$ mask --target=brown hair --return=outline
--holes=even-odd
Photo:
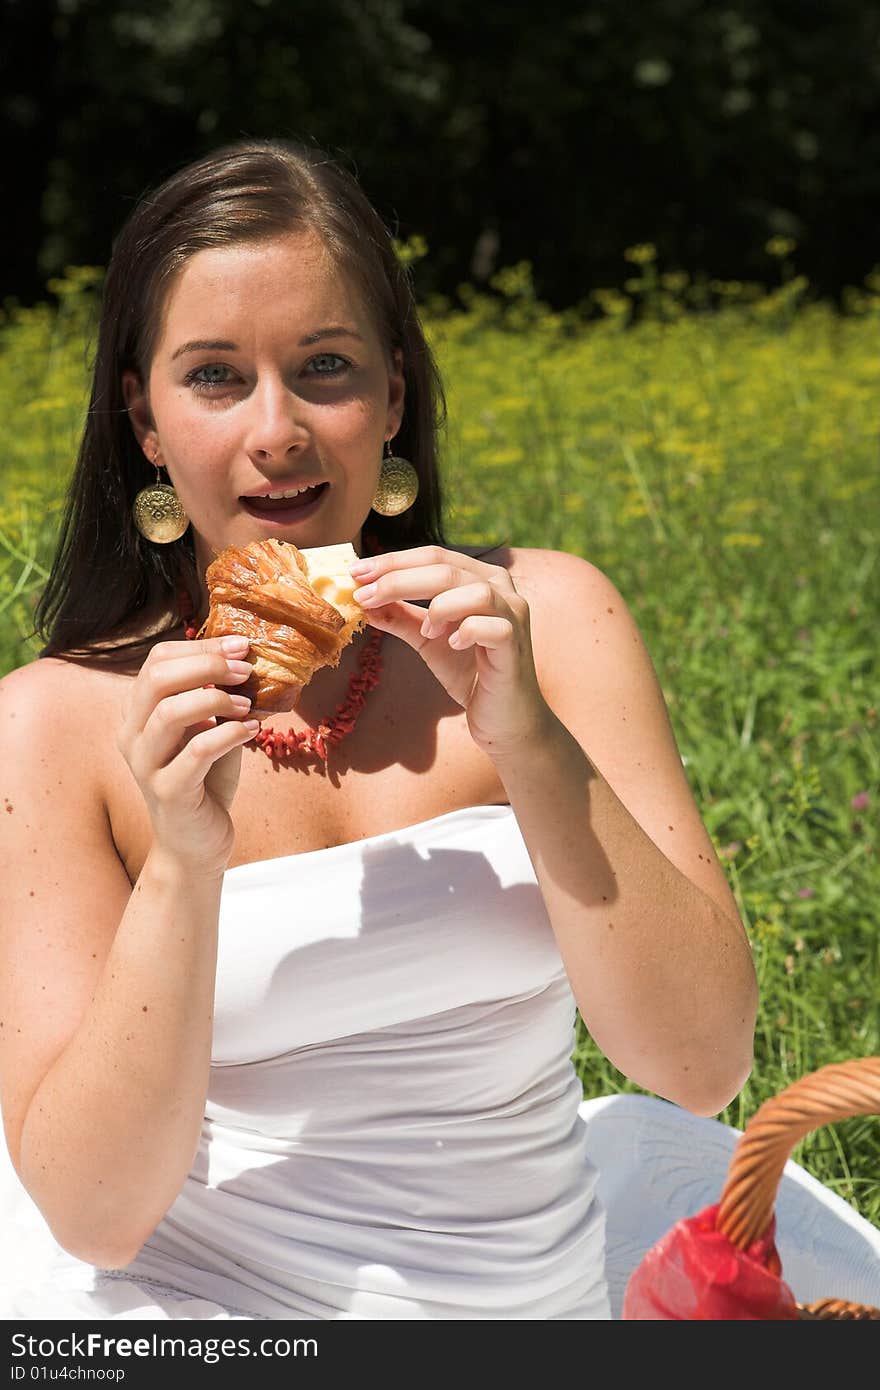
[[[438,371],[419,321],[409,276],[396,255],[390,234],[354,178],[321,150],[282,140],[247,140],[228,145],[179,170],[155,191],[143,196],[118,236],[106,275],[90,404],[78,458],[68,490],[51,572],[35,609],[35,630],[45,642],[39,656],[88,656],[111,661],[144,655],[156,636],[130,635],[146,611],[174,614],[159,635],[177,625],[176,596],[181,589],[196,597],[199,583],[191,532],[165,546],[145,541],[133,524],[131,508],[136,492],[156,479],[131,429],[122,392],[122,372],[133,368],[146,380],[168,289],[185,261],[202,249],[270,238],[290,231],[311,230],[319,236],[339,268],[355,277],[387,352],[402,350],[405,380],[405,411],[393,450],[412,461],[420,479],[417,502],[399,517],[385,518],[371,511],[363,528],[364,548],[373,552],[444,541],[437,461],[437,432],[446,412]]]

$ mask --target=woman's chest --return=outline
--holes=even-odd
[[[361,841],[430,819],[461,807],[506,801],[506,793],[490,761],[475,748],[462,714],[448,717],[419,739],[413,731],[395,740],[389,727],[387,751],[379,758],[373,750],[363,757],[359,745],[331,747],[326,763],[315,757],[294,756],[279,761],[250,746],[244,751],[238,792],[231,811],[237,837],[229,867]]]
[[[472,742],[464,711],[451,701],[429,672],[408,666],[400,663],[365,704],[354,730],[330,750],[326,762],[315,756],[296,754],[281,758],[270,757],[254,743],[243,748],[238,786],[230,811],[236,840],[229,867],[360,841],[467,806],[506,802],[506,792],[491,762]],[[138,877],[152,841],[152,827],[141,789],[112,739],[106,739],[104,780],[107,808],[114,841],[132,884]],[[118,699],[107,701],[107,715],[119,707]],[[284,728],[283,718],[271,722]]]

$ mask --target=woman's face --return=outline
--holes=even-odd
[[[146,390],[132,372],[123,381],[131,422],[147,458],[164,465],[193,527],[201,572],[222,548],[271,536],[291,541],[300,548],[348,542],[360,551],[360,533],[375,491],[384,444],[399,428],[403,407],[402,363],[389,361],[376,330],[353,284],[335,267],[318,239],[305,231],[266,242],[199,251],[186,263],[168,294]],[[266,501],[268,494],[304,490],[285,502]]]

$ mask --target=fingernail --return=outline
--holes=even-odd
[[[225,653],[234,653],[246,651],[249,645],[249,638],[242,636],[226,636],[221,641],[221,650]]]
[[[249,663],[243,661],[233,660],[227,660],[226,665],[229,672],[236,676],[250,676],[253,672],[253,666]]]
[[[434,630],[429,619],[425,618],[420,629],[420,635],[426,638],[429,638],[433,636]]]
[[[368,559],[359,559],[349,564],[349,572],[354,577],[363,577],[370,573],[374,570],[374,563]]]
[[[374,583],[354,590],[353,595],[356,601],[362,604],[375,596],[376,592],[376,584]]]
[[[252,701],[247,697],[238,695],[234,695],[229,697],[234,708],[242,711],[246,711],[250,708]]]

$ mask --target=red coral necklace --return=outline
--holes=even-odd
[[[379,682],[382,670],[380,650],[384,633],[375,628],[359,652],[357,669],[352,677],[347,695],[333,716],[321,721],[316,728],[301,731],[261,730],[244,746],[261,750],[271,759],[282,760],[294,757],[312,757],[327,763],[330,747],[339,744],[354,727],[361,713],[368,694]],[[198,630],[192,621],[194,606],[190,594],[182,589],[178,591],[178,605],[187,640],[194,640]]]

